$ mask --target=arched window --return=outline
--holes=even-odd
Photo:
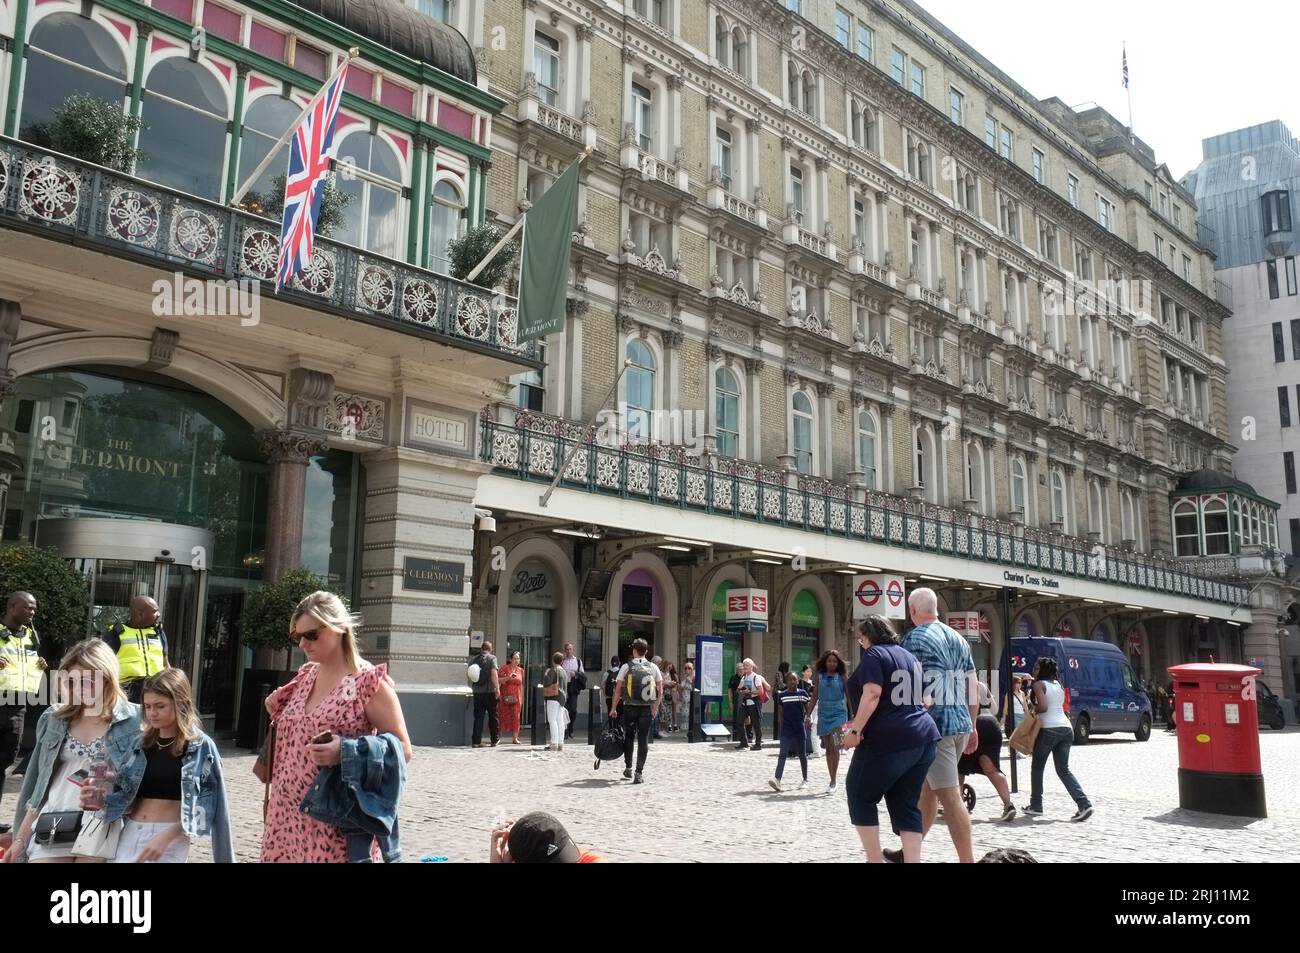
[[[451,240],[459,236],[463,225],[467,219],[467,211],[460,191],[452,181],[443,178],[434,187],[431,199],[430,234],[428,268],[441,273],[450,273],[450,262],[448,258],[448,246]]]
[[[41,20],[32,30],[27,49],[19,134],[21,138],[42,145],[48,144],[46,125],[70,95],[88,94],[122,108],[126,95],[127,64],[125,56],[104,27],[90,18],[71,13],[55,13]]]
[[[870,489],[878,489],[877,451],[878,431],[875,419],[869,411],[863,410],[858,413],[857,435],[858,453],[857,469],[865,474],[866,486]]]
[[[793,426],[792,449],[796,459],[797,470],[804,474],[814,474],[813,436],[814,432],[814,419],[812,402],[804,392],[800,391],[794,394],[792,400],[792,422]]]
[[[788,100],[792,106],[798,107],[800,100],[800,72],[797,64],[792,59],[788,65]]]
[[[1122,541],[1136,540],[1136,515],[1132,493],[1124,488],[1121,492],[1121,531]]]
[[[657,364],[653,352],[647,344],[638,338],[628,339],[626,350],[627,357],[631,362],[625,374],[628,435],[646,442],[652,438],[652,415],[655,408],[655,385]]]
[[[743,77],[748,78],[748,43],[746,33],[740,26],[736,26],[732,32],[731,47],[732,69]]]
[[[1012,457],[1010,470],[1011,504],[1012,509],[1027,515],[1027,476],[1025,464],[1021,457]]]
[[[216,77],[202,66],[183,57],[171,57],[155,64],[147,77],[141,114],[145,125],[139,136],[139,146],[144,153],[138,174],[155,182],[208,199],[219,199],[225,167],[228,111],[226,97]]]
[[[715,371],[715,428],[717,436],[718,451],[722,456],[735,458],[740,456],[740,393],[737,378],[728,368],[720,367]]]
[[[918,427],[916,432],[915,447],[915,483],[924,489],[924,497],[931,502],[937,503],[939,499],[939,489],[940,477],[936,462],[934,438],[932,433],[928,427]]]
[[[1253,544],[1259,544],[1261,541],[1260,516],[1259,508],[1257,504],[1251,504],[1251,540]]]
[[[301,111],[300,105],[290,99],[274,95],[269,95],[258,99],[247,108],[243,121],[239,161],[239,185],[243,183],[252,172],[265,158],[286,130],[290,128]],[[266,209],[280,205],[278,196],[272,195],[277,177],[285,175],[289,145],[282,145],[277,152],[277,158],[271,162],[240,203],[242,207],[259,214],[268,214]]]
[[[1242,507],[1240,499],[1234,499],[1232,504],[1233,508],[1233,521],[1238,551],[1247,541],[1245,528],[1243,526],[1243,518]]]
[[[1052,522],[1063,524],[1067,530],[1066,521],[1066,485],[1063,470],[1054,467],[1051,471],[1051,494]]]
[[[801,79],[801,108],[803,112],[811,116],[816,116],[816,94],[815,79],[810,71],[804,69]]]
[[[983,450],[977,442],[971,441],[966,444],[966,486],[967,498],[977,501],[979,512],[984,512],[984,503],[985,499],[983,473]]]
[[[1096,481],[1089,480],[1088,485],[1088,515],[1090,532],[1102,533],[1104,538],[1103,511],[1103,504],[1100,486]]]
[[[1173,513],[1174,519],[1175,551],[1177,556],[1189,556],[1202,555],[1199,535],[1200,528],[1197,507],[1192,500],[1182,500],[1175,505]]]
[[[1204,505],[1205,555],[1222,555],[1230,552],[1230,542],[1227,506],[1222,500],[1212,500]]]
[[[731,35],[723,18],[719,15],[715,20],[715,56],[719,63],[726,65],[730,63],[728,46]]]
[[[399,257],[401,222],[401,169],[395,151],[381,138],[367,131],[356,131],[347,136],[339,146],[338,161],[346,164],[356,174],[336,177],[336,187],[351,197],[344,210],[345,225],[335,237],[340,241],[377,254],[395,258]]]

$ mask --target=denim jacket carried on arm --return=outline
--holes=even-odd
[[[44,805],[54,769],[68,734],[69,721],[55,716],[53,707],[41,714],[37,725],[34,753],[17,802],[15,829],[21,824],[30,808],[40,809]],[[113,766],[120,774],[131,760],[141,732],[140,707],[123,699],[119,700],[114,710],[112,722],[104,738],[107,753]]]
[[[341,740],[341,765],[322,767],[299,809],[317,821],[337,827],[346,834],[348,862],[370,862],[371,841],[377,839],[385,863],[395,863],[401,860],[398,811],[406,777],[406,761],[402,742],[394,735],[390,733]]]
[[[216,744],[205,734],[201,733],[186,748],[181,767],[181,822],[184,833],[190,839],[207,836],[212,838],[213,859],[215,863],[234,863],[234,851],[227,794],[224,782],[222,762]],[[100,814],[107,821],[112,822],[127,815],[136,799],[147,766],[147,753],[141,750],[138,736],[131,758],[119,774]]]

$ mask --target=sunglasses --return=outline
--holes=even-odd
[[[330,627],[322,625],[315,628],[300,632],[294,632],[291,637],[294,642],[300,642],[303,640],[310,642],[316,642],[323,631],[328,631]]]

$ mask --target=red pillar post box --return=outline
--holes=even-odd
[[[1181,808],[1211,813],[1260,818],[1267,817],[1261,765],[1254,679],[1262,670],[1244,665],[1192,663],[1170,667],[1168,671],[1173,679],[1179,755],[1179,796]]]

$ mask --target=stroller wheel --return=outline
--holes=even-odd
[[[977,800],[977,796],[973,787],[968,783],[962,785],[962,796],[968,810],[973,813]]]

